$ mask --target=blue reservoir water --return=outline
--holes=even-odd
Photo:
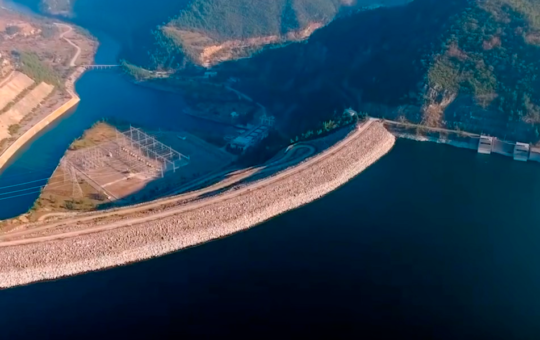
[[[540,165],[515,162],[508,158],[478,155],[473,152],[440,145],[400,140],[389,154],[349,183],[320,200],[231,237],[163,257],[124,267],[0,291],[0,339],[152,338],[238,336],[256,338],[275,338],[308,337],[382,339],[540,339]],[[157,127],[218,129],[222,127],[181,115],[183,104],[181,96],[151,90],[133,85],[115,73],[95,71],[86,73],[76,85],[82,101],[76,110],[55,124],[18,155],[12,165],[0,175],[0,195],[10,190],[4,187],[49,176],[69,143],[101,117],[117,117]],[[26,211],[36,198],[36,194],[0,200],[0,219]],[[112,63],[117,52],[116,44],[100,34],[101,43],[97,63]]]
[[[46,334],[63,338],[129,336],[164,337],[175,336],[204,337],[237,334],[290,337],[330,333],[337,337],[346,335],[372,339],[392,338],[467,339],[537,339],[540,334],[540,211],[537,207],[540,196],[540,166],[515,162],[503,157],[485,156],[447,146],[400,140],[390,153],[351,182],[320,200],[237,235],[160,258],[120,268],[0,291],[0,331],[6,339],[29,338]]]
[[[120,72],[94,70],[84,74],[76,84],[76,90],[82,100],[74,110],[57,121],[20,151],[11,164],[0,173],[0,220],[16,216],[27,211],[38,197],[40,188],[55,169],[69,144],[97,121],[106,118],[114,118],[156,129],[181,129],[213,131],[230,128],[223,125],[202,120],[183,114],[182,111],[185,107],[181,95],[146,88],[130,83]],[[99,39],[100,45],[96,59],[97,64],[115,64],[119,47],[116,42],[100,32],[93,32]]]

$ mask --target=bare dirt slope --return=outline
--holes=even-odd
[[[32,112],[32,110],[39,106],[52,92],[54,90],[54,86],[42,82],[28,93],[11,107],[8,111],[0,115],[0,140],[10,136],[9,130],[9,126],[17,124],[27,115]]]
[[[10,79],[6,81],[4,85],[0,89],[0,110],[4,109],[6,105],[13,101],[16,97],[35,82],[30,78],[24,74],[19,72],[15,72]]]

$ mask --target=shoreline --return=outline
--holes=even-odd
[[[72,46],[76,48],[76,51],[70,62],[70,67],[74,67],[74,71],[68,76],[64,83],[65,89],[71,98],[67,100],[51,112],[43,116],[38,122],[31,126],[21,135],[11,143],[7,147],[4,151],[0,153],[0,172],[5,169],[6,166],[17,153],[22,148],[49,125],[61,117],[76,106],[80,102],[80,98],[75,90],[75,82],[83,75],[86,70],[85,66],[76,66],[75,64],[81,53],[81,48],[69,39],[64,36],[73,31],[73,26],[62,23],[55,23],[56,26],[61,27],[68,27],[68,30],[60,34],[59,38],[66,41]]]
[[[456,141],[446,138],[441,138],[425,136],[418,136],[410,134],[402,133],[392,133],[398,138],[406,139],[421,142],[428,142],[432,143],[449,145],[454,147],[472,150],[476,150],[476,148],[471,147],[470,143]]]
[[[479,148],[481,135],[462,131],[450,130],[439,128],[432,128],[386,120],[384,122],[386,128],[397,137],[422,142],[431,142],[439,144],[444,144],[459,148],[472,150],[476,153],[479,153]],[[514,154],[516,146],[520,143],[500,139],[493,137],[489,137],[492,141],[489,147],[489,154],[496,154],[512,158],[515,160],[524,161],[540,162],[540,148],[534,145],[526,143],[521,143],[528,145],[526,159],[518,157],[517,160]]]
[[[49,280],[119,266],[160,256],[198,245],[249,229],[286,212],[312,202],[345,184],[390,151],[396,139],[379,121],[369,120],[346,139],[301,164],[278,173],[237,191],[233,190],[220,194],[214,199],[197,201],[189,203],[170,213],[166,211],[156,218],[152,215],[133,220],[122,219],[109,225],[110,229],[88,234],[28,244],[0,247],[0,287],[5,288],[38,281]]]
[[[67,91],[72,97],[66,101],[57,108],[45,116],[38,122],[32,126],[8,146],[0,155],[0,172],[8,164],[12,157],[16,155],[18,151],[49,125],[58,119],[74,107],[80,102],[80,98],[74,90],[74,86],[67,88],[67,83],[71,81],[73,85],[74,85],[75,81],[81,77],[84,72],[84,68],[79,66],[68,79],[66,82]]]

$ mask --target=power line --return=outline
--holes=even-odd
[[[2,176],[4,175],[0,174],[0,182],[6,180],[11,180],[14,178],[24,177],[34,173],[45,173],[50,171],[48,170],[54,170],[54,168],[48,168],[50,169],[46,169],[31,171],[29,171],[22,173],[19,171],[17,174],[8,176]]]
[[[46,178],[32,181],[30,181],[21,183],[7,186],[0,187],[0,189],[2,189],[14,187],[21,186],[21,185],[33,183],[43,181],[48,180],[51,178],[49,177]]]
[[[52,186],[57,185],[61,183],[65,185],[66,183],[62,181],[58,181],[60,182],[49,183],[44,185],[32,187],[27,188],[13,191],[7,192],[2,192],[1,191],[0,196],[3,195],[14,193],[21,192],[25,191],[39,188],[43,188],[47,186],[52,185]]]
[[[0,190],[24,185],[38,182],[48,180],[49,180],[54,176],[49,176],[49,177],[36,180],[29,181],[11,185],[0,187]],[[104,173],[106,174],[95,175],[91,177],[103,177],[116,174],[118,172],[112,171],[111,170],[110,174]]]
[[[40,186],[36,186],[18,190],[8,192],[0,193],[0,196],[10,194],[22,192],[29,190],[36,189],[41,189],[43,188],[55,190],[68,185],[73,184],[71,180],[66,181],[60,180],[59,181],[45,184]],[[18,195],[14,195],[0,198],[0,200],[4,200],[18,197],[28,195],[35,193],[41,193],[43,190],[39,190],[28,193]],[[108,174],[103,174],[92,177],[95,178],[104,177],[116,174],[118,173],[112,171]],[[80,190],[74,189],[78,192]]]
[[[40,190],[38,191],[32,192],[18,195],[2,198],[0,198],[0,201],[14,198],[18,197],[25,196],[33,194],[39,193],[41,192]]]

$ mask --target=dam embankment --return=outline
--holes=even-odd
[[[515,160],[540,162],[540,148],[530,144],[502,140],[495,137],[484,136],[463,131],[449,130],[441,128],[433,128],[412,124],[386,120],[384,122],[385,128],[397,137],[419,141],[426,141],[451,145],[456,147],[474,150],[480,153],[487,154],[492,153],[514,158]],[[487,146],[483,143],[486,140],[490,141]],[[518,149],[525,148],[522,150]]]
[[[386,154],[394,145],[395,137],[384,128],[382,122],[371,120],[361,126],[344,140],[324,152],[313,157],[301,164],[238,190],[232,190],[208,199],[197,201],[153,215],[127,218],[107,224],[102,221],[77,223],[79,230],[95,227],[99,223],[100,231],[82,235],[74,232],[36,242],[11,246],[0,244],[0,287],[9,287],[42,280],[53,279],[125,264],[162,255],[229,235],[250,228],[285,212],[299,207],[317,199],[344,184]]]

